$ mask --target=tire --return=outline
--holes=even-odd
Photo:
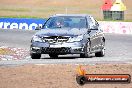
[[[77,76],[76,78],[76,82],[80,85],[84,85],[86,82],[86,78],[83,76]]]
[[[54,54],[49,54],[50,58],[58,58],[58,55]]]
[[[102,43],[103,48],[100,52],[96,52],[95,55],[97,57],[101,57],[105,56],[105,42]]]
[[[96,52],[95,55],[97,57],[101,57],[105,56],[104,51],[99,51],[101,52]]]
[[[84,48],[84,53],[79,55],[81,56],[79,57],[86,58],[90,57],[90,42],[86,43],[86,44]]]
[[[36,54],[32,53],[31,56],[32,59],[40,59],[41,58],[41,54]]]

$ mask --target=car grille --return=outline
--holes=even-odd
[[[48,48],[43,48],[42,51],[42,53],[47,54],[51,53],[60,54],[66,54],[70,53],[70,48],[50,48],[46,47]]]
[[[66,42],[69,40],[69,37],[59,36],[51,36],[47,37],[43,37],[43,41],[50,43],[56,43],[59,42],[57,43],[61,42],[59,43]]]

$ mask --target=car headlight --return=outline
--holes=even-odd
[[[83,40],[83,35],[79,35],[79,36],[69,38],[68,42],[77,42]]]
[[[33,36],[32,41],[37,42],[43,42],[41,38],[37,36]]]

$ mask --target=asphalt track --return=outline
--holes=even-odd
[[[31,64],[89,64],[108,63],[132,63],[132,35],[114,34],[105,34],[106,40],[106,53],[105,57],[95,57],[93,54],[91,58],[80,58],[79,55],[70,55],[60,56],[59,58],[55,59],[49,58],[49,56],[47,55],[43,55],[41,59],[33,60],[29,57],[27,58],[23,58],[23,60],[9,61],[0,61],[0,64],[1,66],[6,65],[14,65]],[[0,46],[6,46],[13,47],[24,48],[29,50],[30,42],[32,35],[37,31],[21,30],[7,30],[0,29]]]

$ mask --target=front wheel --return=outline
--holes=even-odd
[[[85,45],[84,49],[84,53],[79,55],[81,56],[80,57],[86,58],[90,57],[90,42],[89,42]]]
[[[32,53],[31,56],[32,59],[40,59],[41,58],[41,54],[36,54]]]

